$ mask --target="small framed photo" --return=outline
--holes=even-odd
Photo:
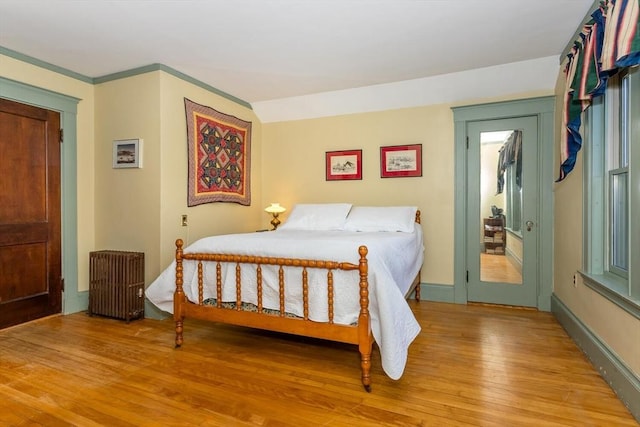
[[[129,139],[125,140],[113,140],[113,168],[142,168],[142,147],[143,139]]]
[[[342,151],[336,151],[326,152],[326,181],[339,180],[362,180],[362,150],[344,150]]]
[[[422,144],[414,144],[410,145],[386,146],[380,148],[381,178],[395,177],[418,177],[422,176]]]

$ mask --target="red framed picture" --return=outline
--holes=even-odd
[[[422,176],[422,144],[415,144],[411,145],[402,145],[381,147],[380,152],[381,178],[395,177],[418,177]]]
[[[326,181],[339,180],[362,180],[362,150],[344,150],[342,151],[334,151],[326,152]]]

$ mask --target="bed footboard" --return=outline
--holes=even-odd
[[[262,329],[353,344],[358,346],[361,362],[361,381],[366,390],[370,391],[371,379],[370,375],[372,346],[374,341],[371,329],[369,303],[367,246],[360,246],[358,250],[359,256],[359,264],[318,260],[207,253],[183,253],[183,240],[176,241],[176,286],[174,296],[175,344],[179,348],[183,343],[183,321],[188,317]],[[347,325],[334,322],[335,293],[334,274],[336,270],[359,270],[359,284],[352,284],[359,287],[359,311],[357,324]],[[223,303],[222,298],[216,298],[213,305],[207,305],[204,295],[205,280],[203,271],[205,263],[213,263],[216,273],[215,282],[216,296],[223,295],[224,280],[221,267],[227,264],[235,267],[235,303]],[[309,270],[317,269],[326,271],[327,303],[327,322],[312,321],[309,317]],[[295,268],[301,271],[300,283],[295,284],[302,287],[302,316],[294,316],[285,311],[285,289],[293,284],[285,283],[285,270]],[[278,285],[279,309],[274,311],[263,307],[263,278],[262,271],[264,266],[275,266],[278,273]],[[245,309],[246,305],[243,299],[242,266],[252,265],[256,273],[255,281],[257,302],[250,311]],[[198,290],[198,301],[189,301],[184,291],[184,262],[195,262],[197,270]]]

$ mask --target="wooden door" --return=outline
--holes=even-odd
[[[55,112],[6,100],[0,98],[0,328],[61,312],[62,298],[61,255],[61,197],[60,114]]]

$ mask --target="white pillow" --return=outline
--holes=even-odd
[[[344,229],[350,231],[377,232],[413,232],[417,207],[405,206],[379,207],[356,207],[351,208]]]
[[[339,230],[343,229],[344,224],[352,205],[345,203],[328,203],[326,204],[298,204],[293,207],[292,211],[286,220],[279,228],[280,230],[284,229],[295,230],[315,230],[319,231],[334,230]]]

